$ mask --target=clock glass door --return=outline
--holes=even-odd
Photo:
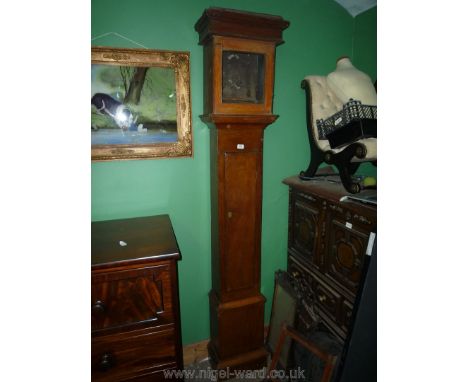
[[[265,60],[263,54],[232,51],[223,51],[222,56],[222,103],[255,103],[260,104],[264,102],[264,66]]]

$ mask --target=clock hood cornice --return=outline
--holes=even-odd
[[[230,9],[213,7],[206,9],[195,25],[195,29],[199,34],[199,44],[203,45],[214,35],[267,41],[274,42],[278,45],[283,43],[282,35],[282,31],[288,27],[290,23],[279,16],[270,15],[259,13],[241,11]]]

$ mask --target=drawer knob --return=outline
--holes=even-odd
[[[95,302],[92,308],[93,313],[101,314],[105,312],[106,307],[104,303],[101,301],[99,300]]]
[[[102,371],[106,371],[110,369],[115,364],[115,360],[113,355],[109,353],[105,353],[104,356],[103,354],[99,363],[99,369]]]

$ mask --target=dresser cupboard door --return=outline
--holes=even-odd
[[[172,315],[172,304],[170,270],[170,265],[162,265],[153,267],[121,271],[92,275],[92,330],[97,330],[126,325],[138,322],[147,322],[160,323],[157,321],[170,322]]]
[[[342,219],[335,215],[331,215],[328,225],[329,230],[327,252],[327,263],[325,267],[326,272],[330,277],[348,290],[354,295],[359,287],[359,283],[370,232]]]
[[[290,220],[289,235],[289,248],[304,258],[304,260],[312,265],[318,270],[322,264],[322,253],[318,250],[319,232],[320,223],[319,225],[320,212],[316,198],[300,193],[292,194],[290,204],[291,208],[289,222]]]

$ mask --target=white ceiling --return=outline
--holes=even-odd
[[[350,15],[354,17],[359,14],[367,10],[376,6],[377,4],[377,0],[334,0],[346,9],[350,14]]]

